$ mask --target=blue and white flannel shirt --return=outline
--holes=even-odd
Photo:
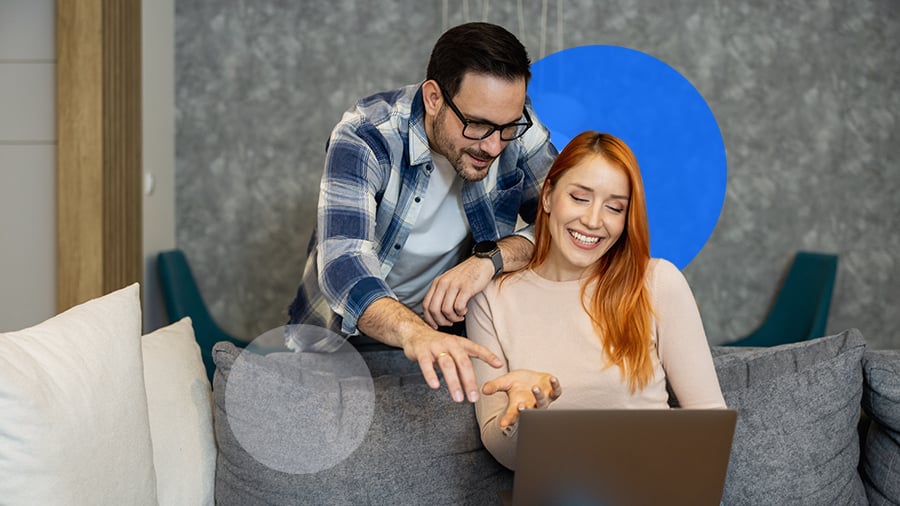
[[[420,195],[424,194],[434,167],[424,125],[425,115],[420,83],[364,98],[345,114],[333,131],[326,149],[325,171],[320,185],[317,226],[309,245],[307,261],[302,281],[289,311],[291,324],[307,324],[325,327],[348,336],[356,335],[358,318],[372,302],[383,297],[397,298],[385,281],[407,239],[422,206]],[[509,143],[492,166],[487,177],[479,182],[463,182],[462,200],[474,241],[497,240],[516,232],[533,240],[533,225],[539,204],[540,187],[558,151],[550,142],[548,129],[537,120],[528,101],[526,105],[535,124],[525,135]],[[525,230],[515,231],[518,215],[528,226]]]

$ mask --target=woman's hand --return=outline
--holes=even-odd
[[[527,409],[542,409],[547,407],[563,393],[558,379],[552,374],[522,369],[516,369],[485,383],[481,392],[486,395],[492,395],[500,391],[505,391],[509,399],[506,411],[500,419],[500,429],[505,430],[517,422],[519,411]]]

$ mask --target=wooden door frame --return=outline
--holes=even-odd
[[[57,61],[56,72],[56,268],[56,303],[58,311],[142,280],[141,112],[141,0],[56,0],[55,21]]]

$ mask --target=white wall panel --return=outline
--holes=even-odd
[[[50,60],[55,59],[54,36],[54,0],[0,0],[0,60]]]
[[[55,314],[55,47],[54,0],[0,0],[0,331],[17,330],[40,322]]]
[[[51,141],[55,139],[55,94],[54,90],[55,76],[55,63],[0,63],[0,141],[28,142],[33,141]]]
[[[54,165],[55,147],[47,145],[0,145],[0,244],[0,332],[20,329],[42,321],[55,314],[55,240]]]
[[[142,4],[143,110],[143,159],[145,179],[145,189],[143,203],[143,248],[144,252],[143,303],[144,331],[152,331],[166,323],[166,318],[156,268],[156,259],[158,252],[175,248],[175,157],[174,148],[175,130],[174,61],[174,0],[156,0],[152,2],[146,1]]]

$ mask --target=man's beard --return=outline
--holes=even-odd
[[[435,136],[435,144],[438,151],[446,157],[460,178],[469,182],[476,182],[485,178],[495,157],[487,153],[476,148],[466,148],[458,150],[446,134],[446,130],[442,126],[444,123],[444,118],[448,109],[447,105],[443,104],[440,110],[434,119],[432,126],[432,130]],[[478,169],[474,167],[466,167],[463,160],[464,153],[479,159],[489,161],[488,165],[483,169]]]

